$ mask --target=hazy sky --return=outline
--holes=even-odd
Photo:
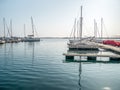
[[[34,24],[36,28],[37,32],[40,37],[52,36],[53,37],[59,36],[57,37],[65,36],[69,36],[72,29],[74,23],[74,19],[79,17],[80,11],[80,6],[83,5],[83,30],[83,36],[93,36],[93,32],[94,26],[93,27],[94,22],[93,22],[95,18],[97,22],[99,30],[100,30],[100,20],[102,16],[105,24],[104,35],[111,36],[116,35],[120,35],[120,0],[0,0],[0,36],[4,35],[3,34],[3,17],[5,17],[7,25],[9,26],[10,19],[12,19],[13,25],[13,35],[16,36],[24,36],[24,23],[26,26],[26,34],[31,34],[32,32],[31,25],[31,21],[30,17],[32,16],[34,21]]]

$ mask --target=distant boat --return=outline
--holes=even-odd
[[[0,44],[4,44],[6,42],[4,40],[0,40]]]
[[[33,18],[31,17],[32,30],[32,34],[27,36],[28,37],[24,37],[23,41],[26,42],[39,42],[40,40],[40,38],[39,37],[35,37],[34,33],[34,29]]]
[[[1,44],[5,42],[6,43],[16,43],[20,42],[19,38],[17,37],[13,37],[12,32],[12,18],[10,21],[10,27],[9,29],[5,21],[5,18],[3,18],[4,30],[4,36],[0,39],[1,41],[0,42]],[[5,30],[6,28],[7,26],[8,33],[7,35],[10,35],[8,36],[7,37],[5,32],[7,31]]]
[[[35,42],[40,41],[40,38],[36,37],[33,36],[35,35],[27,35],[29,36],[25,37],[23,41],[28,42]]]

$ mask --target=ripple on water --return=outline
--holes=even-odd
[[[10,44],[6,44],[6,46],[0,46],[0,90],[3,89],[16,90],[20,89],[21,90],[77,90],[81,89],[82,90],[110,90],[114,89],[115,90],[119,90],[120,80],[119,75],[120,77],[120,64],[109,64],[89,63],[81,63],[81,67],[80,68],[80,63],[76,63],[72,62],[71,63],[63,62],[64,58],[64,56],[62,56],[62,53],[66,52],[66,46],[67,48],[66,41],[68,40],[63,40],[58,39],[60,40],[45,40],[41,42],[35,43],[26,43]]]

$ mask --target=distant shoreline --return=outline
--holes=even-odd
[[[66,37],[39,37],[42,39],[72,39],[74,38]],[[102,37],[97,37],[97,39],[120,39],[120,37],[104,37],[100,38]]]
[[[71,37],[72,38],[68,37],[38,37],[41,39],[74,39]],[[104,37],[100,38],[102,37],[97,37],[97,39],[120,39],[120,37]],[[13,36],[16,38],[23,38],[25,37],[21,37]],[[11,37],[7,37],[5,38],[9,38]],[[2,37],[0,37],[0,38],[4,38]],[[84,36],[83,38],[85,38]]]

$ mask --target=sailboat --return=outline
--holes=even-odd
[[[75,23],[74,26],[74,30],[73,35],[74,33],[74,37],[71,41],[70,39],[68,45],[69,50],[98,50],[98,49],[97,45],[93,44],[95,43],[90,41],[92,41],[94,37],[91,37],[83,38],[82,35],[83,21],[82,12],[82,5],[81,7],[81,11],[80,22],[80,26],[79,37],[75,38],[75,30],[76,32]],[[76,24],[76,19],[75,22]]]
[[[3,18],[4,30],[4,36],[0,38],[0,44],[4,44],[5,42],[5,18]]]
[[[5,42],[5,40],[0,39],[0,44],[4,44]]]
[[[28,42],[39,42],[40,40],[40,38],[39,37],[35,37],[34,33],[34,29],[33,18],[31,17],[32,30],[32,34],[27,36],[28,37],[25,37],[23,41]]]

